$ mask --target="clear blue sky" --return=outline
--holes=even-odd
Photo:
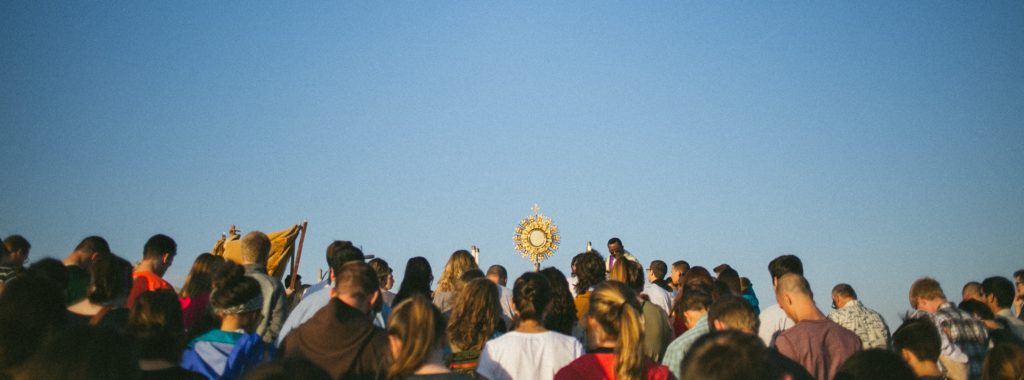
[[[801,256],[820,305],[827,312],[829,290],[836,282],[851,282],[864,301],[896,324],[912,280],[928,274],[940,280],[953,301],[966,281],[1024,269],[1024,2],[721,3],[717,2],[344,2],[275,4],[263,2],[64,2],[8,1],[0,3],[0,171],[0,234],[21,233],[33,242],[33,257],[63,257],[86,235],[104,235],[118,254],[137,261],[147,237],[164,232],[177,240],[180,254],[168,277],[179,285],[193,260],[233,223],[245,230],[277,230],[308,218],[310,226],[301,273],[308,278],[325,266],[324,249],[334,239],[352,240],[402,270],[407,259],[420,254],[431,260],[437,278],[450,252],[475,244],[482,249],[482,264],[502,263],[515,275],[531,268],[513,249],[513,230],[535,202],[560,226],[564,245],[549,263],[567,271],[569,258],[592,240],[603,252],[606,239],[617,235],[641,261],[682,259],[711,268],[725,261],[751,279],[764,305],[774,303],[766,263],[784,252]]]

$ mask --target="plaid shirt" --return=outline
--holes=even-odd
[[[877,348],[888,349],[888,342],[890,334],[889,329],[880,314],[862,305],[859,300],[851,300],[841,308],[830,314],[828,318],[834,322],[853,332],[861,339],[862,343],[863,349]]]
[[[959,309],[952,303],[947,303],[940,306],[934,314],[921,311],[916,312],[914,316],[923,315],[929,315],[939,329],[942,342],[941,354],[957,362],[968,364],[969,374],[970,379],[980,379],[982,364],[988,349],[988,334],[983,324],[966,312]]]

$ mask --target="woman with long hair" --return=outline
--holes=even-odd
[[[183,325],[186,331],[190,331],[199,320],[209,315],[209,298],[212,291],[212,283],[214,274],[224,262],[224,258],[207,253],[203,253],[196,258],[187,276],[179,294],[179,299],[183,313]]]
[[[186,344],[181,307],[178,297],[173,291],[161,290],[144,293],[137,298],[129,316],[128,331],[135,341],[139,356],[139,366],[142,371],[142,379],[206,379],[198,373],[183,369],[180,365],[182,354]]]
[[[563,273],[554,267],[548,267],[539,272],[548,279],[552,289],[552,298],[544,314],[544,325],[547,329],[568,335],[576,337],[582,341],[583,337],[582,330],[578,326],[577,312],[573,297],[569,289],[569,284]]]
[[[582,323],[586,326],[588,354],[584,355],[558,371],[554,379],[614,379],[625,380],[648,379],[670,379],[671,375],[667,367],[657,364],[644,356],[641,349],[642,329],[640,306],[636,293],[623,283],[616,281],[607,281],[596,286],[591,297],[587,314]]]
[[[396,305],[388,323],[387,332],[394,360],[388,370],[389,378],[394,379],[470,380],[471,378],[459,373],[452,373],[444,362],[443,356],[445,337],[445,326],[443,314],[428,300],[418,294]]]
[[[676,337],[683,334],[688,328],[686,324],[684,305],[681,301],[686,287],[691,286],[697,286],[710,289],[713,288],[714,280],[707,269],[701,266],[696,266],[689,269],[681,280],[681,285],[675,295],[672,310],[669,316],[673,331]]]
[[[461,279],[462,274],[468,270],[474,269],[478,269],[477,264],[470,253],[465,250],[457,250],[452,254],[447,262],[439,280],[437,288],[433,298],[433,303],[444,313],[448,312],[452,307],[453,301],[457,293],[461,288],[464,283]]]
[[[433,279],[432,270],[430,265],[426,258],[419,256],[408,259],[402,281],[400,285],[399,290],[394,299],[392,304],[397,304],[415,294],[419,294],[428,299],[432,299],[432,292],[430,288]]]
[[[544,380],[553,378],[556,371],[583,354],[583,347],[575,338],[545,329],[542,321],[543,313],[551,299],[551,287],[547,278],[537,272],[527,272],[516,280],[513,289],[513,305],[518,314],[515,329],[497,338],[488,341],[481,352],[477,372],[489,380],[516,379],[531,379]]]
[[[105,326],[123,332],[127,324],[129,311],[126,307],[126,302],[132,287],[132,264],[120,257],[113,254],[107,256],[103,256],[89,267],[90,283],[87,298],[68,307],[68,319],[69,325]]]
[[[214,289],[210,297],[210,303],[215,314],[221,318],[219,329],[212,330],[192,340],[187,347],[182,358],[182,366],[186,369],[200,373],[211,379],[239,379],[247,371],[270,359],[274,351],[274,346],[263,342],[262,338],[254,332],[261,319],[261,311],[263,303],[260,285],[255,279],[245,276],[244,268],[232,262],[225,262],[214,281]]]
[[[481,351],[485,343],[494,336],[504,322],[501,320],[502,314],[497,286],[486,278],[476,278],[465,284],[459,293],[448,321],[446,330],[451,351],[451,355],[447,360],[449,367],[455,372],[466,374],[475,377]]]
[[[582,319],[583,315],[588,308],[590,295],[592,288],[606,279],[606,273],[604,261],[600,254],[595,251],[589,251],[582,254],[576,264],[576,269],[577,281],[575,285],[576,294],[575,303],[577,314],[577,320]]]

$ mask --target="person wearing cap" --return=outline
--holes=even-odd
[[[367,258],[360,249],[356,247],[349,241],[336,240],[329,245],[326,252],[326,258],[330,269],[329,282],[322,283],[310,288],[297,306],[293,309],[284,323],[275,343],[279,346],[290,332],[308,320],[331,301],[331,286],[326,286],[336,282],[336,275],[347,262],[363,262]],[[386,315],[390,313],[390,308],[383,306],[382,310],[375,315],[374,323],[383,328],[386,324]]]
[[[245,275],[259,281],[263,300],[261,312],[262,318],[256,329],[256,333],[261,336],[265,343],[275,343],[285,319],[287,303],[283,286],[280,281],[268,275],[266,265],[269,255],[271,244],[269,237],[265,233],[258,231],[252,231],[244,236],[241,241],[241,256],[245,271]]]

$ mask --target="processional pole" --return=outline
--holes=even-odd
[[[297,279],[296,275],[298,266],[300,262],[303,248],[304,240],[307,231],[308,221],[303,221],[301,227],[299,243],[296,253],[292,258],[291,267],[291,277],[289,286],[294,292]]]

